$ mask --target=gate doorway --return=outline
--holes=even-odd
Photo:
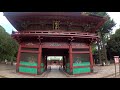
[[[48,69],[55,70],[63,69],[64,70],[66,66],[67,63],[69,63],[69,52],[68,54],[69,50],[67,49],[53,49],[43,48],[42,50],[42,54],[43,60],[45,63],[45,68],[46,72]]]
[[[48,70],[50,68],[51,70],[55,69],[53,70],[60,70],[58,69],[63,68],[63,56],[47,56],[47,66]]]

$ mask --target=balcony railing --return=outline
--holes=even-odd
[[[12,35],[63,35],[70,36],[68,35],[73,36],[97,36],[97,35],[93,33],[89,33],[77,32],[70,32],[56,31],[23,31],[19,32],[13,32]]]

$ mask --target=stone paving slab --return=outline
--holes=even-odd
[[[66,78],[66,74],[65,76],[64,73],[60,72],[59,69],[59,65],[57,66],[58,65],[55,65],[51,66],[51,71],[47,74],[46,78]]]
[[[115,74],[115,68],[114,64],[109,65],[111,66],[94,66],[94,73],[88,74],[83,74],[82,76],[82,74],[78,76],[73,75],[69,75],[68,79],[69,78],[109,78],[110,76],[114,76]],[[119,66],[117,64],[117,70],[116,70],[118,74],[119,70]]]
[[[77,76],[76,76],[72,77],[74,76],[67,77],[65,74],[58,70],[58,66],[55,70],[55,66],[53,66],[51,72],[49,72],[45,77],[39,76],[41,75],[33,76],[20,74],[16,73],[15,68],[15,66],[5,65],[1,64],[3,65],[0,64],[0,77],[2,78],[6,78],[4,77],[9,78],[114,78],[115,68],[114,64],[112,64],[109,66],[94,66],[94,73]],[[119,68],[117,64],[117,73],[119,70]],[[116,77],[116,78],[120,78],[120,75]]]

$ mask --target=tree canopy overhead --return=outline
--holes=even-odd
[[[120,29],[117,29],[115,33],[116,34],[111,35],[110,38],[107,43],[107,51],[109,51],[108,54],[111,60],[112,58],[113,60],[113,56],[118,56],[116,55],[120,56]]]
[[[87,12],[90,14],[104,17],[107,17],[108,19],[103,26],[100,27],[97,31],[98,35],[100,36],[100,40],[97,42],[99,58],[100,63],[102,63],[102,61],[105,61],[107,64],[107,59],[108,61],[107,57],[106,44],[107,46],[108,35],[109,37],[112,31],[112,29],[116,24],[112,18],[111,20],[111,17],[105,12]],[[94,51],[96,54],[95,48]]]

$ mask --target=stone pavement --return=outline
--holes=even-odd
[[[66,75],[63,73],[59,71],[59,65],[52,65],[51,67],[51,71],[44,77],[47,78],[66,78]]]
[[[101,66],[97,65],[99,66],[94,66],[94,73],[81,75],[77,76],[71,75],[69,77],[65,74],[59,70],[59,66],[53,66],[51,67],[51,71],[46,73],[44,77],[41,75],[33,76],[20,74],[16,73],[15,68],[15,66],[8,65],[2,64],[0,64],[0,77],[3,78],[120,78],[120,76],[118,72],[117,77],[115,77],[115,68],[114,64],[112,64],[108,66]],[[119,68],[117,64],[117,73],[119,70]]]
[[[77,78],[114,78],[115,76],[115,68],[114,64],[112,64],[108,66],[94,66],[94,73],[92,73],[88,75],[89,74],[85,75],[81,75],[76,77]],[[117,65],[116,67],[117,71],[116,69],[117,73],[119,72],[119,65]],[[119,74],[117,74],[117,75],[118,75]],[[75,78],[75,77],[74,76],[74,78]]]

